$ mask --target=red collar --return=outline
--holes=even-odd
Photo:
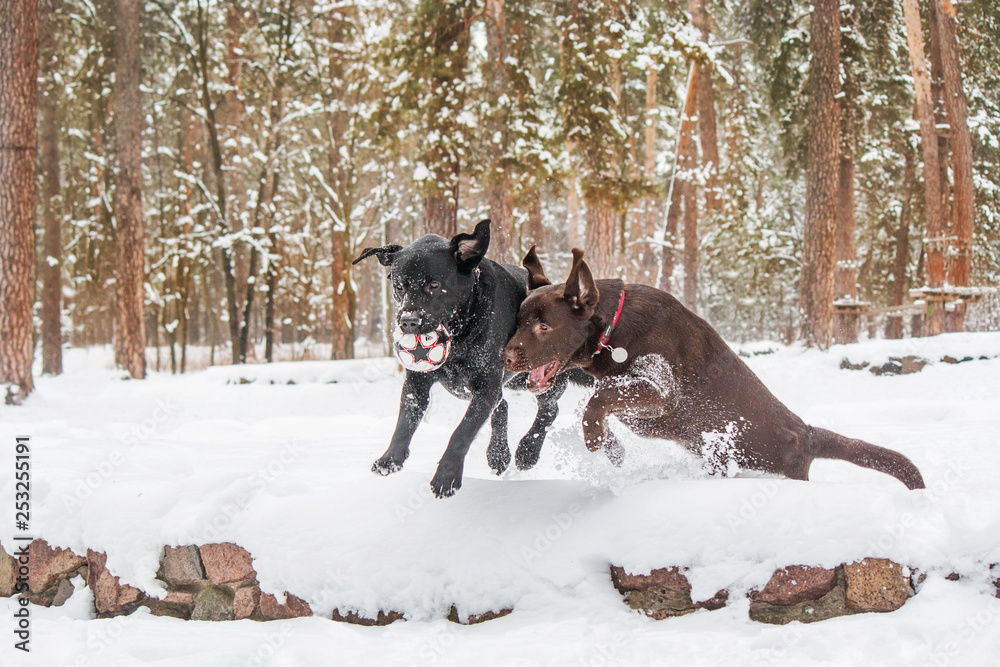
[[[608,342],[613,332],[619,321],[623,309],[625,297],[625,290],[623,286],[617,310],[611,323],[604,330],[598,342],[597,350],[594,352],[594,357],[605,349],[612,349]]]

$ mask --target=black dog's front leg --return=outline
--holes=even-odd
[[[487,453],[487,460],[494,473],[499,475],[503,473],[509,465],[511,458],[507,437],[508,427],[508,404],[505,399],[501,399],[491,416],[491,438]]]
[[[384,454],[372,466],[373,472],[384,476],[400,470],[409,453],[409,446],[417,426],[421,421],[429,403],[429,393],[434,381],[425,373],[408,371],[403,385],[397,422],[390,445]]]
[[[552,387],[544,393],[537,396],[537,410],[536,417],[531,427],[519,443],[515,455],[516,464],[518,469],[525,470],[532,468],[538,462],[547,431],[558,415],[558,401],[566,389],[569,377],[565,374],[560,374],[556,378]]]
[[[436,473],[431,482],[431,486],[435,495],[440,498],[451,496],[461,487],[465,457],[472,442],[479,431],[501,400],[501,378],[489,382],[489,387],[474,394],[462,420],[450,438],[448,446],[439,463]]]

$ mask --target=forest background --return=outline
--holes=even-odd
[[[0,185],[0,377],[13,401],[31,392],[34,351],[40,350],[44,372],[60,373],[62,347],[114,344],[117,363],[135,378],[152,368],[182,372],[198,365],[290,358],[345,358],[386,354],[392,304],[383,268],[374,262],[350,265],[364,246],[408,243],[426,232],[454,235],[486,217],[493,221],[490,257],[514,264],[535,243],[551,275],[562,276],[570,247],[584,247],[597,277],[618,276],[667,288],[732,341],[776,339],[826,347],[834,341],[1000,328],[1000,303],[989,287],[1000,283],[1000,15],[994,0],[741,1],[481,0],[329,2],[298,0],[0,0]]]

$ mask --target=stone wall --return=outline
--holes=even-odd
[[[79,576],[93,592],[96,617],[104,618],[129,614],[144,605],[156,616],[170,616],[187,620],[218,621],[246,619],[265,621],[310,616],[314,613],[306,601],[286,591],[283,604],[275,595],[261,592],[251,554],[237,544],[223,543],[164,547],[156,577],[168,591],[162,600],[121,582],[108,571],[106,554],[88,550],[84,557],[36,538],[28,547],[29,568],[25,568],[0,545],[0,596],[9,597],[16,593],[18,582],[28,586],[22,595],[34,604],[46,606],[61,606],[75,590],[72,580]],[[814,622],[840,616],[870,612],[891,612],[901,607],[917,591],[924,575],[887,559],[869,558],[828,569],[801,564],[778,569],[762,589],[749,591],[751,620],[765,623]],[[692,588],[682,567],[657,568],[648,574],[632,574],[617,566],[610,566],[610,581],[628,606],[657,620],[725,607],[730,602],[731,592],[723,589],[707,600],[692,600]],[[380,610],[375,618],[362,617],[356,611],[335,609],[331,620],[367,626],[387,625],[406,618],[399,610]],[[474,624],[505,616],[513,611],[509,608],[461,618],[454,606],[447,617],[455,623]],[[991,566],[998,599],[1000,595],[1000,567]],[[950,574],[947,579],[958,580],[958,574]]]

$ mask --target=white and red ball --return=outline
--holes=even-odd
[[[403,333],[398,325],[394,328],[393,335],[395,355],[403,367],[408,370],[420,372],[428,372],[440,368],[448,358],[451,346],[451,336],[442,323],[433,331],[423,334]]]

